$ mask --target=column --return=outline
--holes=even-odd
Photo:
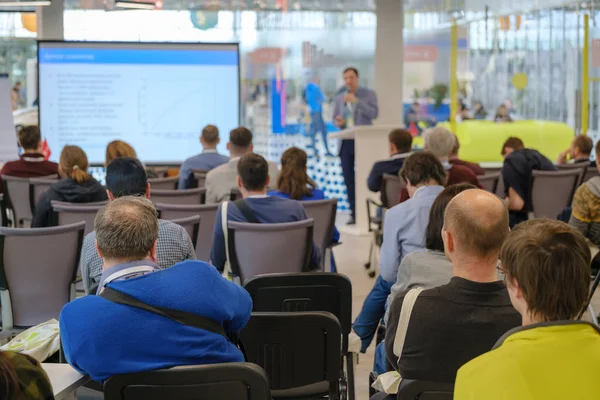
[[[37,21],[37,38],[41,40],[64,40],[64,0],[52,0],[51,6],[37,7],[36,11]]]
[[[379,116],[376,121],[376,125],[386,125],[399,126],[403,125],[403,33],[404,19],[403,0],[377,0],[376,7],[377,26],[376,31],[375,72],[375,89],[378,96],[379,108]]]

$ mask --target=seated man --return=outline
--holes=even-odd
[[[139,160],[129,157],[123,157],[112,160],[106,169],[106,185],[108,197],[110,201],[123,196],[133,196],[150,197],[150,188],[144,167]],[[186,230],[182,227],[172,222],[160,219],[158,223],[159,231],[157,250],[157,263],[160,268],[168,268],[181,261],[196,259],[194,247]],[[95,243],[97,233],[91,232],[84,239],[81,256],[80,266],[85,294],[95,294],[102,274],[102,260],[97,251]]]
[[[408,320],[405,339],[401,354],[395,354],[394,348],[403,304],[406,294],[396,297],[391,305],[385,340],[385,346],[388,360],[393,368],[399,372],[402,378],[438,382],[454,382],[458,369],[465,363],[488,350],[506,331],[519,325],[520,317],[511,306],[506,286],[498,277],[496,269],[500,248],[509,231],[507,211],[501,200],[492,194],[478,189],[471,189],[460,193],[451,200],[446,209],[442,234],[445,252],[453,266],[453,276],[448,284],[423,291],[418,296]]]
[[[464,166],[468,168],[475,173],[475,175],[485,175],[485,170],[478,164],[459,159],[458,155],[460,147],[460,144],[457,136],[453,134],[454,138],[454,145],[452,148],[449,158],[449,163],[454,166],[459,165]]]
[[[254,218],[261,223],[281,223],[299,221],[308,219],[303,207],[298,201],[267,195],[267,188],[270,182],[269,165],[262,156],[255,154],[249,154],[244,156],[236,163],[238,172],[237,185],[244,199],[229,203],[227,209],[227,215],[228,221],[249,222],[245,215],[252,213]],[[211,253],[211,263],[222,273],[227,260],[224,234],[222,225],[221,212],[222,205],[220,205],[216,215]],[[311,262],[311,269],[321,269],[321,256],[318,247],[313,243]],[[247,207],[246,213],[239,210],[242,205]]]
[[[241,157],[253,153],[253,136],[250,130],[244,127],[240,127],[233,129],[230,133],[230,139],[227,145],[230,155],[230,161],[212,170],[206,175],[206,204],[216,203],[230,199],[231,192],[237,189],[237,164]],[[276,182],[279,174],[277,164],[268,161],[269,171],[269,175],[273,182]]]
[[[188,189],[190,181],[193,177],[193,169],[209,171],[229,161],[227,156],[219,154],[217,150],[217,146],[220,142],[219,131],[217,127],[213,125],[208,125],[203,128],[200,140],[203,148],[203,152],[184,161],[180,168],[178,189]]]
[[[578,135],[573,140],[571,146],[560,154],[556,164],[579,163],[587,163],[591,167],[596,168],[595,162],[590,162],[590,158],[593,148],[593,140],[589,136],[583,135]]]
[[[552,162],[536,150],[530,149],[526,149],[521,139],[514,137],[509,137],[503,145],[502,150],[502,155],[504,158],[504,163],[501,171],[505,189],[506,196],[505,203],[509,210],[510,228],[528,219],[529,195],[532,170],[556,171],[556,168]]]
[[[58,174],[58,164],[50,161],[46,161],[45,157],[42,153],[42,144],[40,132],[38,126],[24,126],[18,133],[19,146],[24,150],[19,159],[20,160],[10,161],[5,164],[0,171],[0,176],[5,175],[17,177],[28,178],[39,177]],[[0,193],[2,190],[2,186],[0,181]]]
[[[380,275],[377,279],[373,288],[365,300],[362,310],[354,322],[353,329],[362,341],[361,351],[365,352],[370,344],[380,321],[384,315],[387,298],[396,279],[399,266],[404,256],[413,251],[424,251],[424,244],[425,231],[429,221],[430,208],[438,194],[443,191],[443,184],[446,179],[444,168],[435,156],[428,152],[421,152],[413,154],[406,159],[399,175],[405,180],[410,199],[393,207],[386,212],[384,222],[383,242],[380,253]]]
[[[221,277],[215,268],[205,262],[194,260],[185,261],[163,271],[157,263],[157,247],[159,224],[153,204],[144,197],[125,196],[114,200],[100,210],[95,219],[96,247],[104,262],[99,296],[85,296],[65,305],[60,316],[60,332],[66,360],[76,369],[96,381],[102,381],[114,375],[170,368],[176,366],[245,361],[242,352],[228,340],[224,333],[237,333],[245,326],[250,317],[252,304],[249,294],[241,287]],[[223,330],[202,328],[191,320],[203,317],[206,327],[210,322]],[[185,314],[178,317],[179,322],[159,312],[171,314],[175,311]],[[119,293],[129,299],[115,299]],[[155,309],[140,308],[145,305]]]
[[[575,194],[572,205],[572,211],[569,223],[578,230],[595,245],[600,247],[600,176],[596,176],[579,186]],[[600,142],[598,142],[595,149],[596,155],[595,168],[600,169]]]
[[[407,131],[403,129],[395,129],[389,133],[388,137],[389,143],[389,150],[390,158],[382,161],[375,163],[368,177],[367,184],[370,191],[374,192],[378,192],[382,189],[383,175],[386,174],[397,175],[402,167],[405,158],[409,156],[412,148],[412,135]]]
[[[522,223],[510,233],[500,252],[501,269],[504,274],[511,302],[522,317],[522,326],[509,331],[499,339],[492,350],[469,362],[458,371],[454,396],[455,400],[472,400],[479,399],[494,400],[571,399],[590,400],[599,398],[600,384],[597,373],[600,362],[600,329],[590,323],[579,320],[581,314],[587,306],[590,280],[590,250],[583,236],[563,222],[539,219]]]

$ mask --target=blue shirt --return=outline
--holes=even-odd
[[[373,125],[373,119],[377,118],[378,114],[378,108],[377,95],[373,90],[361,87],[360,87],[354,92],[359,102],[354,105],[353,115],[354,113],[354,122],[356,126],[365,125]],[[334,104],[333,121],[338,116],[346,119],[346,110],[347,108],[344,99],[346,92],[344,91],[334,99]]]
[[[305,211],[302,205],[296,201],[282,198],[275,196],[245,198],[246,203],[261,223],[279,223],[294,222],[308,219]],[[216,215],[211,256],[212,263],[219,271],[223,271],[226,261],[226,251],[222,226],[221,212],[222,204],[220,204]],[[228,221],[243,222],[248,222],[241,212],[233,202],[229,202],[227,210],[228,214]],[[312,269],[317,269],[321,268],[320,259],[320,252],[317,246],[313,243],[311,262]]]
[[[385,213],[383,242],[380,253],[380,275],[386,281],[392,283],[396,281],[399,266],[403,258],[409,253],[415,251],[423,251],[425,247],[425,233],[429,220],[430,209],[437,196],[443,191],[444,187],[437,186],[425,186],[418,189],[412,198],[391,208]]]
[[[326,198],[323,191],[318,189],[313,189],[311,196],[305,196],[300,200],[302,201],[323,200],[327,199]],[[282,192],[276,191],[272,191],[268,193],[271,196],[275,196],[286,199],[290,198],[288,194]],[[338,243],[340,238],[340,234],[337,228],[335,226],[332,241],[334,243]]]
[[[114,303],[99,296],[87,296],[75,300],[65,305],[60,316],[60,330],[63,348],[68,363],[83,374],[89,374],[94,381],[102,381],[114,375],[169,368],[176,366],[208,364],[245,361],[241,351],[221,335],[181,324],[163,316],[133,307]],[[129,279],[111,282],[107,286],[127,294],[153,306],[171,308],[204,316],[222,324],[226,332],[238,333],[247,323],[251,315],[252,301],[247,291],[222,277],[213,266],[201,261],[189,260],[177,264],[171,268]]]
[[[215,150],[206,150],[202,153],[187,159],[180,167],[178,189],[188,189],[188,181],[194,169],[203,170],[211,170],[229,161],[228,157],[220,154]]]
[[[305,99],[312,112],[322,112],[322,104],[326,99],[318,85],[312,82],[307,84],[305,91]]]

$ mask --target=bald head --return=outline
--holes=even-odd
[[[473,189],[462,192],[453,198],[446,209],[444,220],[444,230],[452,236],[453,246],[452,251],[462,256],[473,257],[481,259],[488,259],[497,258],[501,247],[509,232],[509,224],[508,211],[499,198],[489,192],[478,189]]]

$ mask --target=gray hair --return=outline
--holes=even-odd
[[[437,157],[448,157],[450,154],[455,144],[455,136],[447,129],[441,126],[437,126],[426,130],[423,134],[425,150],[426,150],[432,153]]]
[[[95,218],[94,226],[98,248],[103,258],[111,260],[128,261],[134,261],[141,260],[147,257],[158,238],[158,222],[156,210],[151,201],[143,197],[126,196],[113,200],[99,211]]]

